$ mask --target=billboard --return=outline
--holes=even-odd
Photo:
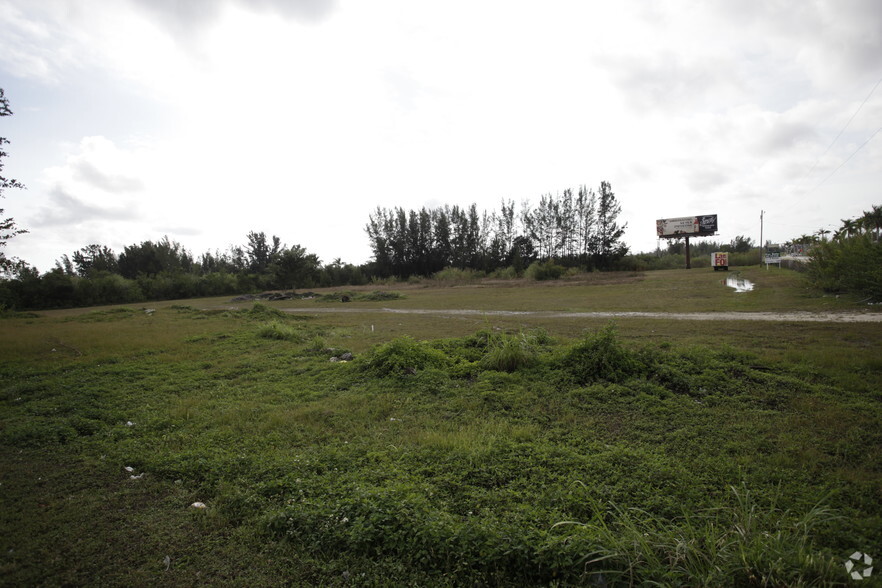
[[[717,218],[717,214],[665,219],[660,219],[656,221],[657,229],[657,234],[659,238],[665,238],[687,236],[708,236],[713,235],[718,231]]]

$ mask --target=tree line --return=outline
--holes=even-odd
[[[276,236],[269,237],[263,232],[248,232],[245,244],[231,246],[225,251],[206,252],[196,257],[182,245],[166,236],[156,241],[149,240],[127,246],[118,254],[108,247],[100,244],[91,244],[57,260],[54,268],[43,274],[22,260],[15,260],[6,272],[9,279],[0,281],[0,308],[47,308],[135,302],[139,301],[227,295],[247,292],[363,284],[369,281],[361,268],[338,260],[322,265],[318,257],[299,245],[287,246]]]
[[[249,231],[244,244],[196,256],[170,237],[128,245],[118,254],[106,245],[91,244],[58,259],[51,270],[43,274],[22,260],[11,260],[5,272],[8,279],[0,281],[0,308],[42,308],[91,305],[234,294],[246,292],[364,284],[373,279],[429,276],[446,268],[468,269],[487,273],[510,267],[509,275],[522,275],[530,265],[545,261],[550,268],[577,267],[584,269],[613,269],[628,250],[621,240],[625,227],[617,222],[621,208],[608,182],[602,182],[597,192],[584,186],[555,195],[543,195],[535,207],[525,201],[518,210],[513,201],[503,201],[500,211],[479,213],[475,204],[468,207],[445,206],[430,210],[376,209],[365,228],[375,257],[360,267],[337,260],[326,265],[300,245],[286,246],[278,236]],[[544,277],[556,277],[560,272],[545,273]]]
[[[612,269],[627,252],[627,247],[621,240],[626,226],[618,222],[621,207],[609,183],[604,181],[597,192],[583,185],[576,190],[566,189],[560,195],[544,194],[535,207],[525,200],[518,209],[512,200],[503,200],[499,210],[479,212],[475,204],[465,207],[447,205],[431,209],[378,208],[371,214],[365,228],[373,254],[373,274],[385,277],[427,276],[448,267],[489,272],[510,267],[519,275],[533,262],[553,260],[565,266],[577,266],[586,269]]]

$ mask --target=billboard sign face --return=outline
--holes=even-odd
[[[670,218],[672,219],[660,219],[656,221],[657,227],[657,234],[659,238],[665,238],[687,236],[707,236],[715,234],[718,230],[717,219],[717,215],[702,215],[701,216]]]

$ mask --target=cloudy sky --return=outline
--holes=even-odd
[[[363,228],[374,208],[478,204],[479,209],[497,210],[502,199],[537,202],[541,195],[608,180],[622,205],[632,251],[655,249],[655,218],[717,213],[723,242],[743,234],[759,240],[761,210],[765,210],[765,237],[775,242],[837,225],[882,201],[882,2],[875,0],[560,1],[272,0],[0,0],[0,82],[15,114],[0,120],[0,135],[11,139],[5,172],[27,184],[27,191],[8,190],[1,206],[31,233],[12,240],[6,250],[45,271],[62,255],[94,242],[121,251],[125,245],[169,235],[196,254],[243,243],[249,230],[262,231],[330,260],[364,263],[371,254]]]

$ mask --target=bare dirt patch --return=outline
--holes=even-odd
[[[846,313],[780,312],[706,312],[684,313],[650,312],[576,312],[483,310],[471,309],[404,309],[382,308],[302,308],[281,308],[285,312],[302,314],[307,313],[357,313],[361,314],[374,313],[409,314],[445,316],[526,316],[533,317],[594,319],[635,318],[704,321],[733,321],[738,320],[776,322],[832,322],[837,323],[882,322],[882,313]]]

